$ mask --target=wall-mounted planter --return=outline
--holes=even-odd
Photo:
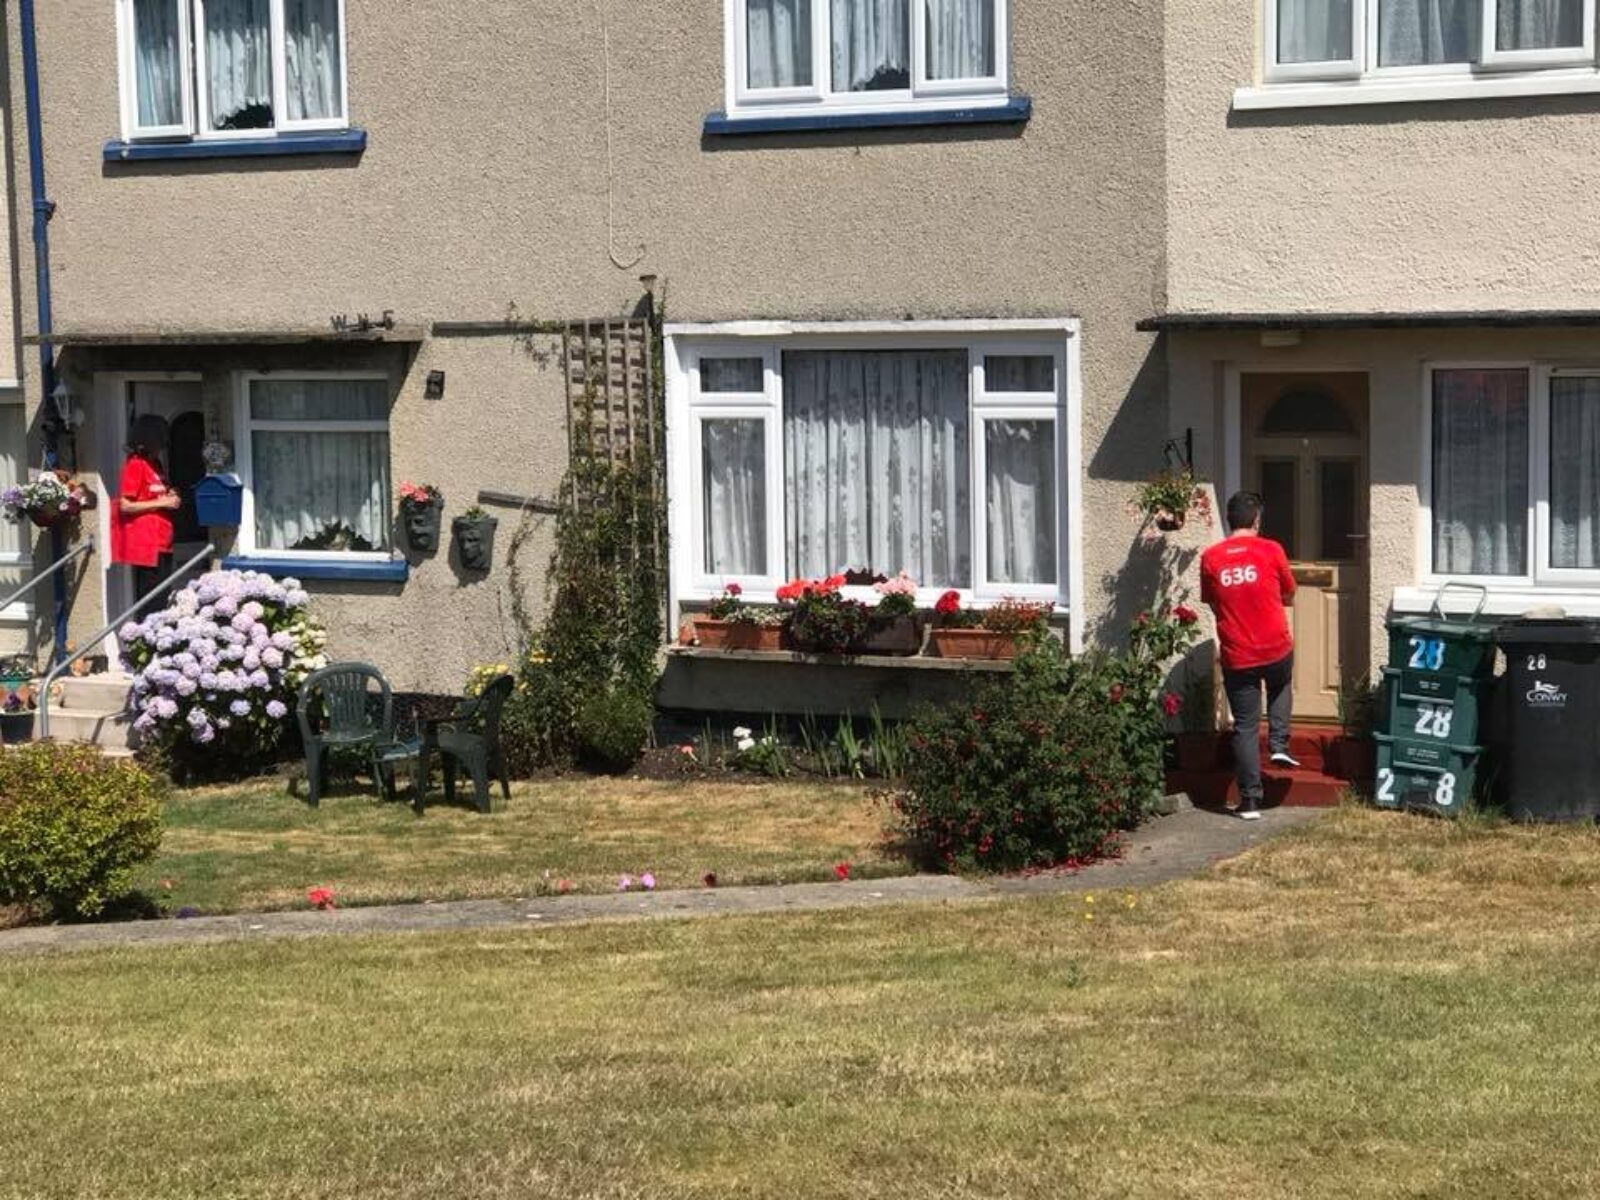
[[[482,517],[458,516],[452,521],[452,531],[460,564],[465,571],[485,573],[491,569],[493,558],[493,543],[498,524],[497,517]]]
[[[897,655],[908,656],[917,654],[922,646],[922,627],[915,615],[905,614],[893,618],[883,625],[870,631],[852,648],[855,653],[871,655]]]
[[[440,542],[442,515],[442,503],[435,503],[421,506],[406,504],[401,507],[402,526],[408,544],[413,553],[430,554],[437,550]]]
[[[241,524],[243,487],[241,479],[236,474],[213,474],[205,477],[194,488],[194,496],[196,517],[200,525],[208,527],[237,527]]]
[[[712,649],[771,652],[782,651],[785,630],[782,626],[720,620],[698,615],[694,621],[696,639],[701,648]]]

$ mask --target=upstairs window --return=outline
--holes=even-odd
[[[278,133],[340,129],[347,125],[344,0],[119,0],[118,9],[124,137],[130,139],[270,137]]]
[[[1378,82],[1595,65],[1596,0],[1265,0],[1265,77],[1268,82],[1355,80]]]
[[[1002,102],[1008,97],[1007,0],[727,0],[729,27],[729,113],[818,110],[874,111],[897,107],[939,107],[958,99],[960,103]]]

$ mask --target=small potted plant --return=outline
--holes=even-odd
[[[493,542],[498,523],[497,519],[478,506],[473,506],[452,520],[452,531],[460,564],[464,570],[475,572],[488,572],[492,566]]]
[[[1163,470],[1141,485],[1136,494],[1135,505],[1147,521],[1163,532],[1173,532],[1183,529],[1192,511],[1204,519],[1209,516],[1209,498],[1201,482],[1189,468],[1179,470]]]
[[[20,524],[25,518],[41,529],[60,527],[71,537],[77,536],[81,512],[96,507],[96,495],[83,483],[64,471],[46,470],[25,484],[7,487],[0,495],[0,511],[12,524]]]
[[[0,701],[0,742],[9,745],[21,744],[32,740],[34,728],[35,712],[33,688],[25,683],[18,687],[13,687],[8,684],[4,688],[4,699]]]
[[[842,655],[853,653],[869,629],[872,609],[863,602],[846,598],[840,593],[846,582],[843,574],[819,580],[797,579],[779,589],[777,595],[779,602],[793,606],[789,626],[791,639],[797,649],[821,654]]]
[[[897,655],[915,655],[922,646],[923,632],[917,617],[916,593],[918,585],[903,571],[892,579],[880,579],[871,585],[877,597],[877,604],[871,609],[867,631],[859,643],[859,653]]]
[[[1047,629],[1051,606],[1045,603],[1031,603],[1007,597],[984,612],[963,608],[960,593],[953,590],[943,594],[935,606],[934,624],[930,632],[931,647],[939,657],[1004,661],[1016,657],[1023,637],[1040,635]]]
[[[411,549],[416,553],[429,554],[437,550],[440,540],[443,495],[434,484],[403,482],[399,486],[401,522]]]
[[[702,648],[713,649],[772,652],[781,650],[787,615],[771,607],[745,604],[742,599],[742,588],[738,583],[727,583],[721,594],[709,604],[705,612],[694,617],[695,639]]]

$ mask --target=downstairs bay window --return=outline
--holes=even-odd
[[[1429,467],[1426,503],[1432,577],[1473,579],[1488,585],[1572,586],[1600,588],[1600,369],[1545,368],[1531,365],[1441,366],[1430,369],[1427,390]]]
[[[979,602],[1012,595],[1066,604],[1072,592],[1068,554],[1069,411],[1075,411],[1076,349],[1069,324],[983,333],[997,323],[955,322],[932,326],[886,324],[872,326],[760,325],[748,336],[728,337],[729,327],[674,326],[671,332],[668,408],[675,597],[692,603],[709,599],[733,582],[752,598],[770,598],[787,579],[821,577],[851,569],[910,574],[925,605],[952,588]]]
[[[273,376],[241,378],[235,418],[236,459],[245,487],[239,551],[253,557],[302,559],[319,556],[386,562],[390,559],[392,517],[389,436],[389,380],[375,376]]]
[[[263,138],[283,133],[337,130],[347,126],[344,0],[117,0],[123,138],[130,140]]]

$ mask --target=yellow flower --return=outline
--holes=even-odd
[[[1094,921],[1094,914],[1091,912],[1086,912],[1084,915],[1084,919],[1087,921]]]
[[[1091,905],[1095,903],[1094,896],[1092,895],[1085,895],[1085,903]]]

